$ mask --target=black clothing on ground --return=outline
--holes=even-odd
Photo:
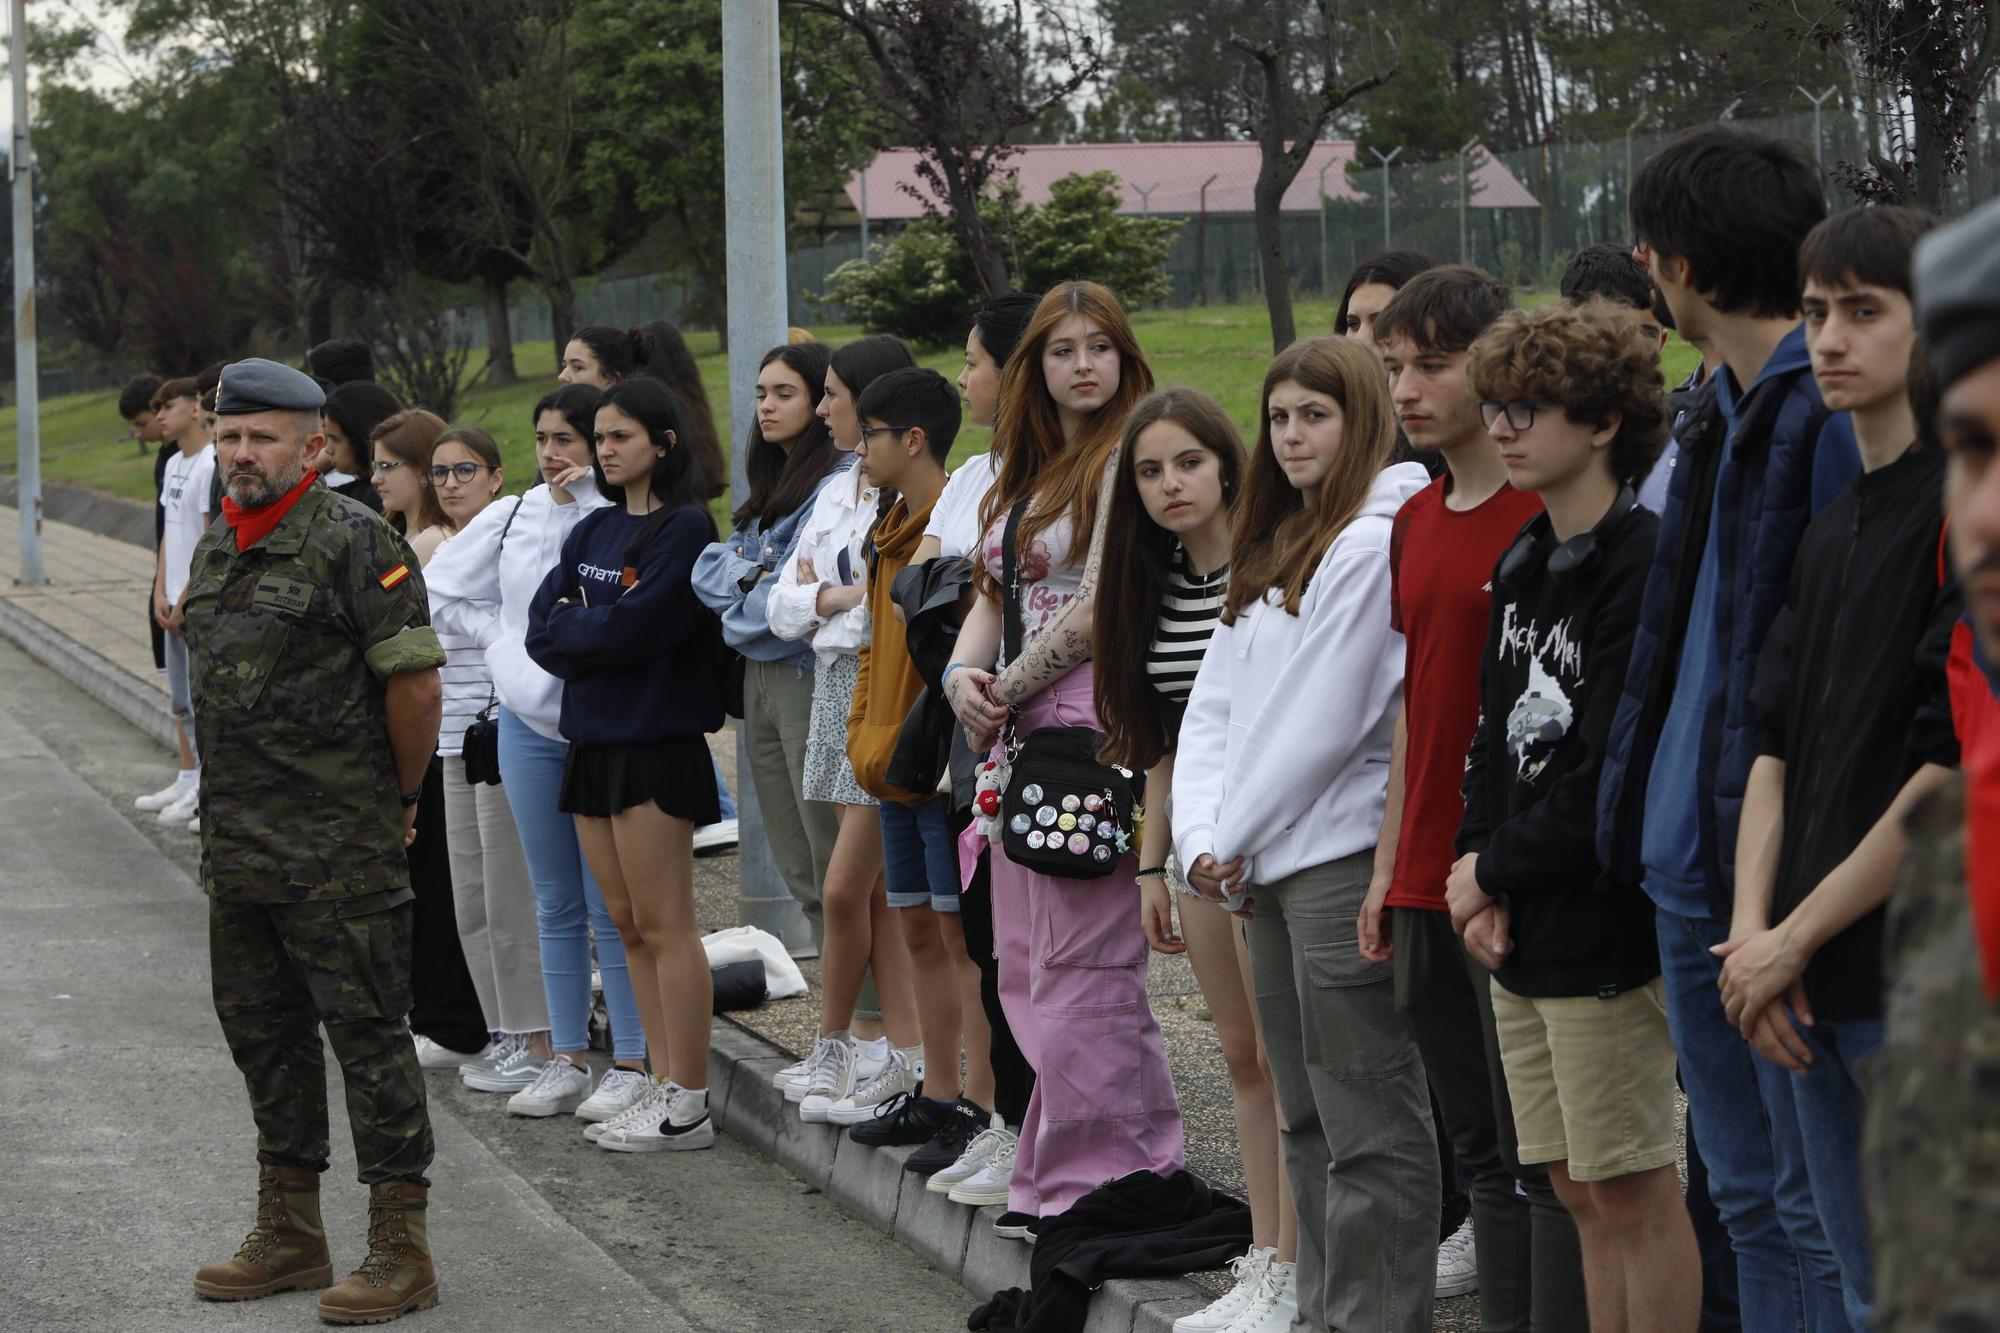
[[[1547,513],[1535,516],[1496,564],[1487,641],[1481,664],[1481,720],[1468,755],[1464,784],[1466,809],[1456,845],[1459,853],[1478,852],[1477,881],[1486,894],[1509,897],[1514,950],[1494,977],[1517,996],[1615,995],[1659,976],[1653,905],[1640,888],[1599,874],[1594,825],[1600,770],[1624,681],[1659,525],[1658,517],[1636,505],[1628,489],[1593,530],[1557,547]],[[1573,561],[1587,542],[1592,552]]]
[[[1951,714],[1945,666],[1963,597],[1942,553],[1944,456],[1912,451],[1890,464],[1855,478],[1806,528],[1793,570],[1790,592],[1759,657],[1755,696],[1761,726],[1760,753],[1785,760],[1783,837],[1772,898],[1771,921],[1784,920],[1856,847],[1912,775],[1926,762],[1957,768],[1960,750]],[[1830,1020],[1880,1019],[1883,1015],[1883,906],[1878,906],[1824,944],[1808,963],[1802,980],[1815,1017]]]
[[[1109,1278],[1174,1276],[1221,1267],[1244,1252],[1252,1242],[1249,1207],[1184,1170],[1164,1178],[1151,1171],[1137,1171],[1100,1186],[1063,1213],[1041,1222],[1030,1263],[1031,1289],[1003,1289],[972,1312],[966,1327],[998,1333],[1074,1333],[1085,1328],[1091,1293]]]
[[[410,884],[415,896],[409,972],[412,1000],[409,1015],[410,1030],[456,1052],[478,1053],[488,1044],[490,1033],[463,956],[456,920],[446,834],[441,761],[434,755],[424,781],[418,809],[415,840],[407,849]]]

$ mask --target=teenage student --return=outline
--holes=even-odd
[[[1287,1174],[1299,1217],[1296,1314],[1309,1328],[1429,1329],[1439,1210],[1438,1154],[1421,1060],[1405,1019],[1395,1011],[1391,967],[1365,959],[1356,947],[1355,924],[1370,881],[1403,671],[1402,643],[1389,625],[1389,542],[1393,515],[1429,478],[1420,465],[1387,464],[1396,439],[1380,355],[1358,338],[1324,337],[1297,342],[1271,362],[1260,397],[1260,427],[1231,546],[1229,591],[1187,704],[1175,759],[1173,827],[1176,851],[1193,887],[1242,914],[1261,1031],[1283,1122]]]
[[[891,589],[896,577],[911,561],[947,479],[944,466],[961,419],[957,390],[935,371],[911,367],[880,376],[859,397],[860,465],[868,485],[893,498],[873,528],[868,542],[866,587],[873,632],[861,651],[860,668],[846,725],[846,749],[858,783],[877,798],[888,895],[907,945],[924,1048],[929,1054],[919,1087],[904,1093],[899,1104],[849,1131],[854,1141],[877,1146],[915,1145],[904,1169],[924,1177],[954,1165],[977,1136],[993,1126],[993,1079],[984,1014],[963,1004],[974,969],[959,925],[960,885],[951,796],[934,790],[906,791],[888,779],[891,755],[926,681],[910,657]]]
[[[977,595],[942,683],[973,748],[1004,758],[1003,723],[1022,740],[1044,726],[1096,726],[1089,648],[1104,519],[1125,415],[1152,388],[1152,375],[1116,297],[1094,282],[1064,282],[1045,294],[1003,374],[995,437],[1004,441],[1000,472],[979,511],[983,531],[973,575]],[[1006,1211],[995,1223],[997,1233],[1022,1239],[1104,1182],[1140,1168],[1170,1174],[1183,1160],[1182,1125],[1161,1033],[1145,993],[1145,937],[1138,921],[1137,856],[1127,853],[1110,876],[1087,886],[1018,866],[996,848],[989,860],[1000,993],[1014,1035],[1038,1075],[1017,1143]],[[1018,509],[1014,591],[1005,587],[1006,529]],[[1009,661],[999,660],[1009,637],[1022,647]],[[1019,608],[1008,627],[1010,600]]]
[[[1363,261],[1351,274],[1335,313],[1333,330],[1334,334],[1355,337],[1371,347],[1379,341],[1374,330],[1374,319],[1401,288],[1418,275],[1436,266],[1431,259],[1415,251],[1401,250],[1378,253]]]
[[[814,655],[810,645],[783,640],[771,632],[767,605],[777,574],[791,554],[820,489],[844,473],[852,458],[838,453],[826,424],[814,411],[824,392],[830,350],[811,340],[773,348],[761,360],[756,385],[756,416],[745,445],[749,494],[732,515],[733,532],[705,552],[693,575],[697,596],[722,619],[725,642],[745,658],[741,739],[762,812],[774,863],[807,920],[814,952],[823,948],[822,888],[840,826],[833,806],[806,798],[803,779],[814,683]],[[802,1073],[803,1061],[780,1073],[794,1080]]]
[[[160,533],[152,598],[152,621],[164,633],[163,658],[179,753],[179,770],[172,785],[134,801],[138,809],[155,812],[161,824],[184,830],[199,830],[199,767],[193,739],[195,730],[186,645],[182,636],[179,602],[188,580],[194,546],[208,525],[216,453],[202,424],[194,380],[184,378],[165,381],[153,396],[151,420],[172,452],[162,470],[159,494]]]
[[[1542,1167],[1522,1165],[1498,1049],[1486,971],[1465,952],[1445,908],[1445,888],[1463,808],[1463,763],[1478,720],[1479,662],[1486,638],[1492,566],[1542,505],[1537,495],[1510,486],[1499,446],[1484,426],[1467,369],[1471,344],[1509,307],[1508,289],[1482,270],[1452,265],[1417,276],[1378,315],[1374,328],[1389,371],[1392,401],[1411,447],[1443,461],[1444,472],[1396,514],[1391,545],[1390,625],[1403,635],[1404,691],[1390,766],[1384,829],[1359,923],[1360,949],[1371,960],[1391,963],[1398,1007],[1410,1023],[1455,1161],[1469,1180],[1471,1215],[1440,1248],[1438,1295],[1479,1290],[1483,1318],[1494,1327],[1566,1327],[1582,1322],[1583,1282],[1574,1226]]]
[[[713,986],[694,915],[692,843],[694,825],[714,822],[720,812],[705,736],[723,725],[722,696],[708,639],[714,624],[689,582],[695,561],[716,535],[700,494],[701,466],[678,442],[679,411],[670,391],[656,381],[637,377],[614,386],[599,401],[595,424],[600,487],[623,501],[587,515],[571,532],[530,608],[526,648],[537,663],[562,680],[562,731],[570,743],[558,806],[576,819],[580,842],[623,938],[657,1085],[649,1097],[604,1130],[595,1142],[606,1151],[641,1152],[703,1148],[714,1143],[706,1089]],[[575,1070],[578,1094],[590,1086],[587,1067]]]
[[[1479,670],[1480,724],[1465,761],[1465,811],[1445,895],[1452,922],[1473,955],[1493,971],[1491,1001],[1521,1162],[1542,1165],[1577,1227],[1591,1330],[1677,1333],[1695,1327],[1701,1300],[1699,1259],[1676,1173],[1674,1051],[1667,1024],[1650,902],[1634,882],[1600,878],[1591,820],[1607,734],[1620,697],[1658,518],[1638,505],[1630,486],[1649,469],[1666,432],[1667,408],[1654,341],[1608,317],[1559,305],[1503,315],[1473,346],[1467,372],[1514,489],[1539,495],[1544,507],[1493,565],[1489,624]]]
[[[489,505],[438,551],[424,572],[436,628],[481,643],[497,700],[500,789],[519,837],[534,898],[536,964],[503,974],[496,963],[496,983],[540,985],[547,1015],[545,1038],[532,1027],[533,1000],[501,994],[500,1013],[525,1012],[520,1031],[505,1031],[479,1059],[460,1065],[461,1077],[470,1088],[519,1094],[535,1087],[554,1059],[579,1067],[588,1059],[593,953],[600,973],[611,1031],[613,1066],[574,1111],[589,1139],[653,1087],[644,1071],[646,1044],[623,941],[579,844],[576,822],[557,808],[569,748],[559,731],[562,683],[530,659],[525,646],[531,600],[558,559],[563,543],[582,517],[611,504],[596,484],[592,463],[598,389],[572,384],[545,395],[531,411],[539,484],[522,496]]]
[[[376,427],[401,410],[392,393],[369,379],[339,385],[329,392],[321,411],[325,445],[318,462],[323,482],[337,492],[363,503],[381,513],[383,500],[373,483],[367,445]]]
[[[430,450],[447,426],[437,415],[421,408],[402,411],[382,420],[369,435],[373,486],[380,496],[384,518],[409,541],[420,560],[427,560],[452,529],[449,520],[440,506],[430,478]]]
[[[1005,1203],[1013,1170],[1016,1136],[1032,1094],[1034,1074],[1014,1036],[1000,1000],[991,903],[990,843],[969,831],[978,757],[956,735],[950,748],[952,821],[961,830],[959,856],[959,922],[975,972],[964,976],[963,1007],[983,1013],[987,1025],[989,1062],[994,1074],[994,1109],[1001,1122],[974,1137],[957,1161],[931,1175],[926,1187],[958,1202],[978,1205]],[[990,429],[997,413],[1002,372],[1017,347],[1040,299],[1033,294],[1015,292],[988,299],[974,315],[966,340],[964,363],[957,380],[966,422]],[[998,473],[998,447],[961,463],[948,477],[911,562],[920,565],[932,559],[967,560],[980,544],[979,510]]]
[[[679,407],[682,420],[681,439],[702,471],[698,491],[703,500],[714,500],[729,490],[728,464],[723,454],[711,407],[693,352],[676,324],[661,319],[620,330],[609,326],[588,326],[577,331],[565,348],[557,380],[607,390],[630,375],[646,375],[667,385]],[[712,764],[723,816],[714,824],[697,827],[694,844],[697,855],[721,851],[734,846],[738,837],[737,808],[717,761]]]
[[[1757,741],[1751,690],[1757,653],[1780,607],[1804,525],[1858,468],[1846,416],[1829,412],[1813,380],[1799,313],[1798,246],[1825,214],[1820,172],[1801,146],[1731,126],[1712,126],[1679,135],[1644,165],[1634,184],[1630,210],[1640,254],[1681,335],[1718,353],[1719,363],[1677,431],[1678,446],[1623,698],[1610,736],[1598,806],[1599,857],[1619,882],[1640,882],[1659,910],[1657,935],[1668,1007],[1692,1131],[1708,1170],[1710,1193],[1735,1243],[1741,1320],[1746,1328],[1845,1328],[1837,1267],[1817,1216],[1804,1161],[1770,1126],[1793,1115],[1791,1079],[1779,1067],[1756,1059],[1729,1022],[1718,989],[1722,961],[1710,951],[1732,934],[1737,821]]]
[[[1118,482],[1107,518],[1103,581],[1108,594],[1094,622],[1095,704],[1106,736],[1103,758],[1145,775],[1145,818],[1138,870],[1142,927],[1155,953],[1187,954],[1213,1020],[1230,1080],[1235,1124],[1252,1218],[1252,1248],[1231,1266],[1236,1283],[1205,1309],[1176,1321],[1175,1333],[1223,1330],[1268,1293],[1273,1308],[1292,1297],[1298,1223],[1284,1179],[1276,1101],[1255,1024],[1247,955],[1240,926],[1226,911],[1194,894],[1172,853],[1171,806],[1175,745],[1181,715],[1226,596],[1232,518],[1245,473],[1243,444],[1227,415],[1209,396],[1188,388],[1158,391],[1139,402],[1125,423]]]
[[[1757,686],[1762,741],[1746,790],[1737,848],[1737,893],[1730,941],[1721,946],[1723,1009],[1763,1058],[1791,1071],[1794,1117],[1771,1128],[1804,1158],[1820,1220],[1837,1262],[1848,1321],[1856,1330],[1873,1326],[1873,1284],[1859,1158],[1865,1094],[1860,1071],[1883,1045],[1884,908],[1904,854],[1909,812],[1948,782],[1960,759],[1945,671],[1953,630],[1964,609],[1957,582],[1941,568],[1945,461],[1932,441],[1920,439],[1908,392],[1912,345],[1911,256],[1933,220],[1916,210],[1887,206],[1848,209],[1813,228],[1800,252],[1806,342],[1826,406],[1850,414],[1863,470],[1806,528],[1792,570],[1790,593],[1761,650]]]
[[[877,517],[878,493],[855,465],[820,490],[767,600],[771,632],[788,641],[809,640],[815,655],[814,689],[805,749],[804,794],[807,801],[829,803],[837,810],[839,832],[827,864],[822,898],[821,1013],[819,1032],[801,1078],[782,1089],[805,1121],[849,1125],[872,1118],[877,1108],[915,1088],[923,1058],[907,949],[885,894],[881,830],[874,796],[857,783],[846,753],[847,720],[871,619],[865,597],[867,536]],[[845,345],[831,354],[817,413],[842,455],[854,455],[862,439],[855,397],[880,375],[916,364],[907,346],[890,335],[873,335]]]
[[[482,641],[443,628],[437,633],[448,658],[440,673],[445,702],[437,747],[442,770],[443,830],[451,876],[455,922],[468,973],[482,1011],[496,1034],[526,1037],[544,1061],[548,1060],[546,995],[541,984],[534,904],[525,858],[504,790],[467,780],[463,756],[465,729],[496,706],[497,692]],[[432,448],[431,481],[454,532],[434,553],[426,573],[497,498],[505,483],[500,450],[490,435],[475,426],[446,429]],[[553,1115],[559,1109],[538,1082],[512,1094],[507,1108],[516,1114]],[[481,1052],[455,1053],[420,1039],[419,1059],[430,1067],[455,1068]],[[335,389],[337,395],[375,387],[364,383]]]

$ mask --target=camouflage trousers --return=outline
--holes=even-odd
[[[258,1132],[258,1163],[326,1170],[330,1148],[325,1061],[320,1034],[322,1026],[340,1064],[360,1181],[365,1184],[402,1180],[422,1183],[434,1153],[425,1086],[405,1019],[410,1006],[410,968],[413,907],[407,890],[355,899],[297,904],[256,904],[210,900],[211,975],[215,1008],[233,1057],[245,1079]]]
[[[1973,1330],[2000,1327],[2000,1008],[1985,999],[1965,883],[1963,791],[1956,784],[1921,804],[1909,819],[1910,847],[1887,912],[1885,1042],[1870,1071],[1864,1162],[1876,1268],[1876,1327],[1882,1330]]]

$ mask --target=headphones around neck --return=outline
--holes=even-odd
[[[1591,529],[1559,544],[1547,555],[1546,568],[1551,577],[1559,580],[1585,573],[1598,562],[1603,547],[1619,530],[1637,505],[1636,495],[1629,484],[1621,487],[1609,510]],[[1549,525],[1544,514],[1530,521],[1503,556],[1497,570],[1496,581],[1517,587],[1521,578],[1531,570],[1533,561],[1544,549]]]

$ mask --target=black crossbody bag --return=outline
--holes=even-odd
[[[494,712],[497,706],[497,690],[490,688],[489,703],[466,728],[463,734],[461,757],[468,785],[502,785],[502,779],[498,757],[498,727]],[[494,563],[497,569],[506,537],[525,497],[519,498],[504,524],[499,540]]]
[[[1002,801],[1002,850],[1011,861],[1039,874],[1087,881],[1112,874],[1125,852],[1134,846],[1133,812],[1137,802],[1131,771],[1097,760],[1106,736],[1092,727],[1044,726],[1021,739],[1010,716],[1004,735],[1010,773]],[[1020,657],[1023,636],[1016,542],[1025,504],[1010,511],[1003,534],[1003,574],[1005,594],[1003,648],[1008,663]]]

